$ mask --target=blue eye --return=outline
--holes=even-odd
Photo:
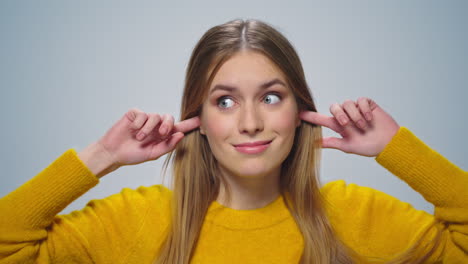
[[[277,95],[273,94],[269,94],[265,96],[263,100],[266,104],[275,104],[279,102],[280,101],[280,97]]]
[[[229,108],[233,106],[234,105],[234,101],[230,98],[226,97],[223,97],[218,100],[218,106],[221,108]]]

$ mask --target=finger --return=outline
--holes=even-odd
[[[165,136],[173,129],[174,122],[174,118],[171,115],[165,114],[162,117],[162,121],[161,125],[159,129],[159,132],[163,138]]]
[[[361,114],[357,107],[355,102],[351,100],[346,100],[343,104],[343,108],[350,118],[356,125],[358,127],[362,129],[364,129],[367,127],[367,123],[364,118]]]
[[[327,137],[322,139],[322,148],[327,148],[336,149],[344,152],[349,153],[349,151],[345,142],[343,139],[334,137]]]
[[[339,138],[333,137],[326,137],[322,139],[322,146],[323,148],[327,148],[340,149],[342,143]]]
[[[371,112],[372,111],[378,107],[379,107],[377,103],[373,100],[372,99],[368,99],[369,104],[370,108]]]
[[[142,111],[136,108],[131,108],[133,109],[128,110],[126,114],[125,115],[132,123],[135,120],[136,116],[136,115],[138,112],[142,112]]]
[[[337,119],[339,123],[343,126],[347,125],[349,123],[349,119],[347,116],[347,115],[340,105],[337,103],[335,103],[330,106],[330,113]]]
[[[175,124],[174,127],[174,131],[178,132],[182,132],[185,133],[190,131],[200,126],[200,120],[198,116],[196,116],[182,121]]]
[[[371,121],[372,119],[372,112],[370,106],[370,99],[364,97],[360,97],[357,101],[359,108],[360,111],[364,116],[367,121]]]
[[[127,118],[132,122],[131,124],[131,128],[137,130],[141,129],[141,128],[145,123],[147,121],[148,117],[146,113],[140,110],[136,109],[133,109],[127,112]]]
[[[308,111],[302,111],[299,115],[301,119],[307,122],[318,125],[327,127],[338,133],[342,133],[343,129],[340,125],[335,118],[324,115],[316,112]]]
[[[148,118],[142,129],[138,132],[137,137],[136,135],[137,140],[141,140],[145,139],[147,135],[149,135],[160,122],[161,120],[161,118],[159,114],[148,114],[149,117]]]
[[[181,132],[177,132],[173,134],[166,140],[165,140],[154,146],[150,159],[154,160],[167,153],[173,150],[175,147],[181,140],[184,136],[185,135]]]
[[[167,152],[172,151],[180,140],[184,137],[184,134],[181,132],[177,132],[173,134],[172,134],[170,138],[166,141],[165,142],[168,148]]]

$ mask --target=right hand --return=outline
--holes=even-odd
[[[78,154],[78,156],[90,170],[93,173],[99,178],[117,169],[121,166],[141,163],[151,160],[155,160],[161,156],[173,150],[178,142],[184,137],[184,133],[192,130],[200,126],[200,122],[199,117],[194,117],[174,124],[174,119],[171,115],[148,114],[136,109],[131,109],[98,141],[90,145]]]
[[[174,124],[174,118],[170,115],[161,115],[154,113],[149,114],[137,109],[130,109],[97,143],[108,153],[112,160],[114,166],[132,165],[142,163],[151,160],[156,160],[161,156],[173,150],[178,142],[184,137],[184,133],[199,127],[200,123],[198,116]]]

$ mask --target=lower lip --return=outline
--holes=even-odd
[[[235,147],[236,150],[242,153],[249,154],[257,154],[262,152],[266,150],[269,146],[271,142],[270,143],[262,145],[254,146],[239,146]]]

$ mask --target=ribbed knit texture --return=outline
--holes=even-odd
[[[152,263],[167,233],[170,219],[170,202],[172,191],[161,185],[132,189],[124,188],[121,192],[99,200],[92,200],[81,210],[65,215],[55,215],[81,195],[100,182],[81,161],[74,150],[68,150],[40,173],[17,189],[0,200],[0,264],[11,263]],[[348,184],[341,180],[326,184],[321,191],[325,199],[327,213],[338,236],[348,245],[360,254],[371,257],[389,258],[411,246],[431,224],[435,218],[446,222],[447,227],[443,233],[441,246],[430,261],[441,260],[445,263],[468,263],[468,174],[448,161],[423,143],[403,126],[384,150],[375,160],[408,184],[428,201],[435,205],[435,216],[415,209],[410,205],[371,188]],[[191,263],[298,263],[303,249],[303,242],[299,229],[285,206],[283,197],[279,196],[265,207],[252,210],[237,210],[226,207],[214,201],[209,208]],[[428,240],[435,234],[435,227],[431,227]]]

